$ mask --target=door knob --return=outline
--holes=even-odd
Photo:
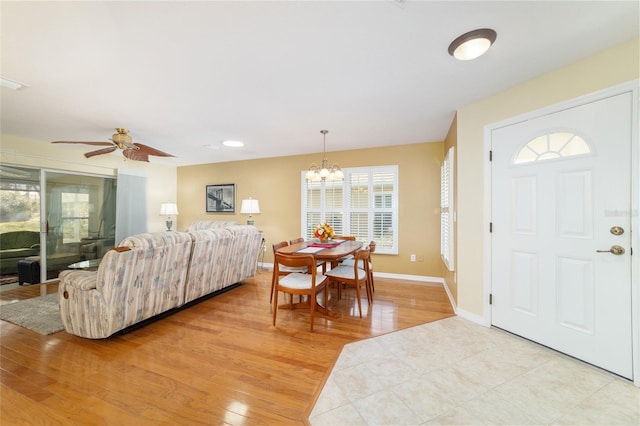
[[[614,226],[610,228],[610,233],[614,235],[621,235],[624,233],[624,229],[622,227],[618,226]]]
[[[606,250],[596,250],[596,252],[601,253],[611,253],[615,255],[621,255],[625,253],[625,251],[624,247],[617,245],[612,245],[610,249]]]

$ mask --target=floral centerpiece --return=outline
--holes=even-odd
[[[335,233],[333,229],[329,224],[325,222],[326,223],[319,225],[321,226],[316,227],[313,234],[315,238],[318,238],[321,242],[325,242],[334,237]]]

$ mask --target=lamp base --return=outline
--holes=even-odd
[[[172,220],[168,220],[166,221],[167,231],[171,231],[171,229],[173,222]]]
[[[254,220],[250,219],[248,220],[247,221],[247,225],[254,225]]]

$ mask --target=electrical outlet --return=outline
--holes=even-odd
[[[266,252],[267,250],[266,244],[264,247],[263,245],[263,252]]]
[[[411,262],[416,262],[416,256],[415,254],[411,254],[410,259]]]

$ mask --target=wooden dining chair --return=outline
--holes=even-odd
[[[339,235],[335,235],[333,240],[341,240],[352,241],[356,241],[356,237],[355,236]],[[353,259],[353,255],[348,255],[344,257],[338,260],[337,259],[337,263],[340,263],[348,259]]]
[[[317,260],[316,263],[316,265],[322,267],[322,273],[324,274],[326,271],[326,262],[321,260]],[[291,245],[304,242],[306,240],[302,237],[299,237],[295,239],[289,241],[290,246]]]
[[[324,306],[327,307],[328,297],[326,289],[327,277],[321,274],[318,274],[313,255],[299,254],[288,254],[276,253],[274,263],[274,274],[276,278],[274,291],[276,304],[273,309],[273,326],[277,325],[276,324],[278,292],[286,293],[290,295],[290,301],[291,309],[293,309],[293,295],[307,296],[310,312],[310,330],[313,332],[314,319],[316,307],[316,298],[319,291],[325,289],[324,302]],[[310,273],[290,272],[282,274],[281,269],[286,267],[290,269],[295,268],[299,268],[312,271]]]
[[[360,318],[362,318],[362,312],[360,296],[360,287],[364,282],[368,301],[371,305],[373,296],[369,284],[369,267],[368,263],[369,253],[369,249],[361,249],[355,252],[353,265],[340,265],[326,272],[325,275],[329,278],[330,282],[335,282],[339,286],[342,284],[355,287]]]
[[[274,291],[277,278],[275,264],[275,258],[277,250],[288,245],[287,241],[282,241],[272,245],[274,256],[274,267],[272,275],[270,302],[271,304],[273,301]],[[305,267],[289,268],[284,266],[280,268],[279,273],[283,275],[290,273],[307,273],[308,271]]]
[[[350,236],[336,235],[332,238],[334,239],[343,240],[355,241],[356,239],[356,237],[354,236]]]
[[[369,269],[369,281],[372,293],[375,289],[373,274],[373,266],[371,254],[375,252],[376,247],[376,243],[372,240],[369,244],[369,257],[368,261]],[[342,262],[342,264],[352,266],[355,260],[351,259],[347,259]]]

